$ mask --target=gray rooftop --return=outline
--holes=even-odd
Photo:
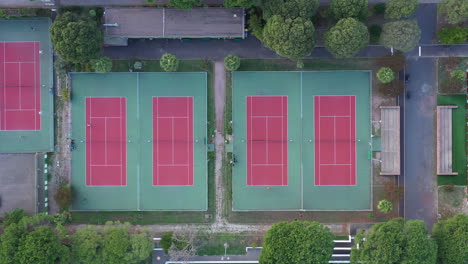
[[[230,38],[242,38],[244,35],[244,9],[240,8],[195,8],[188,11],[179,9],[165,8],[106,8],[105,13],[105,32],[107,36],[112,37],[139,38]]]

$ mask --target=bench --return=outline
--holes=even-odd
[[[458,173],[452,171],[452,109],[458,108],[458,106],[437,106],[437,175],[458,175]]]
[[[380,175],[400,175],[400,163],[401,165],[400,156],[400,106],[381,106],[381,170]]]

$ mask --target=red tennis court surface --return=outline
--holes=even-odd
[[[180,186],[193,185],[193,97],[153,97],[153,185],[162,186]]]
[[[39,54],[40,46],[40,42],[0,42],[0,130],[41,130],[40,117],[40,58]]]
[[[314,96],[314,114],[315,136],[316,140],[315,147],[315,185],[356,185],[356,138],[355,115],[355,96]]]
[[[288,127],[288,100],[287,96],[247,96],[247,185],[288,185],[288,146],[287,142],[288,134],[287,125]]]
[[[126,185],[126,164],[127,160],[126,139],[126,98],[122,97],[88,97],[86,100],[86,186],[122,186]]]

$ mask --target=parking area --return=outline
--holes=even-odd
[[[36,162],[35,154],[0,154],[0,217],[3,217],[4,213],[16,208],[22,208],[31,214],[36,212]]]

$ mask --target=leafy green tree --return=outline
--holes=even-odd
[[[464,42],[468,41],[468,27],[453,26],[451,27],[442,28],[437,34],[437,36],[440,42],[444,44],[460,44]]]
[[[275,15],[268,20],[263,32],[263,43],[269,48],[275,51],[278,55],[292,59],[300,59],[310,54],[315,45],[315,29],[311,21],[300,18],[293,19],[289,18],[285,18]]]
[[[319,0],[263,0],[262,4],[263,14],[263,19],[267,20],[276,15],[278,15],[286,19],[286,18],[297,19],[295,18],[311,19],[316,12],[319,5]]]
[[[70,12],[66,12],[55,20],[50,29],[51,40],[55,50],[58,54],[61,57],[66,61],[74,63],[85,63],[97,57],[101,51],[103,44],[103,35],[96,22],[88,17],[80,16]]]
[[[377,207],[381,212],[386,213],[390,213],[393,209],[393,205],[390,201],[386,200],[380,200]],[[388,77],[387,75],[384,79],[385,81],[385,78],[389,78]]]
[[[3,233],[0,237],[0,264],[14,264],[18,263],[16,260],[16,256],[17,250],[21,240],[26,236],[27,230],[25,226],[21,224],[12,223],[5,228]]]
[[[355,55],[366,46],[369,42],[369,33],[367,27],[361,22],[353,18],[346,18],[338,21],[338,23],[325,33],[324,39],[325,41],[325,46],[335,57],[340,58],[351,57]]]
[[[224,62],[225,66],[228,71],[236,71],[240,66],[240,59],[238,56],[232,55],[227,55],[229,56],[225,57]]]
[[[160,244],[162,248],[163,248],[167,255],[169,249],[171,246],[173,242],[172,235],[174,234],[170,233],[164,233],[161,238]]]
[[[457,81],[463,82],[465,79],[465,77],[466,73],[464,71],[460,70],[456,70],[452,72],[451,73],[451,78],[452,78]]]
[[[249,11],[248,27],[249,29],[256,38],[260,40],[263,40],[263,35],[264,21],[253,9]]]
[[[389,221],[372,226],[367,235],[361,230],[354,240],[360,245],[353,246],[351,253],[351,263],[368,263],[391,264],[401,263],[408,264],[436,264],[435,254],[436,248],[435,242],[428,235],[427,229],[424,223],[419,220],[411,220],[407,222],[402,218],[394,218]]]
[[[146,233],[139,233],[135,234],[130,234],[130,248],[126,258],[127,263],[136,264],[141,263],[150,257],[154,248],[154,244],[150,238]]]
[[[57,235],[52,227],[48,226],[38,226],[34,231],[30,232],[20,241],[16,255],[16,258],[19,264],[29,264],[33,263],[38,264],[46,264],[55,263],[65,258],[66,259],[69,252],[66,246],[61,244]]]
[[[72,255],[73,263],[79,264],[98,263],[102,263],[100,252],[102,245],[103,236],[101,234],[97,233],[94,227],[87,227],[79,229],[73,234],[71,238],[72,248]]]
[[[399,19],[403,17],[408,17],[412,16],[418,7],[418,1],[420,0],[389,0],[386,5],[385,14],[385,18],[390,19]]]
[[[177,71],[179,64],[179,62],[177,58],[172,54],[167,53],[162,56],[160,61],[160,65],[163,70],[167,72],[173,72]]]
[[[386,5],[385,3],[376,3],[378,4],[374,5],[374,13],[378,15],[384,14],[385,13]]]
[[[168,5],[169,7],[173,7],[185,10],[189,10],[202,4],[202,1],[200,0],[169,0]]]
[[[108,57],[103,56],[95,60],[94,61],[94,68],[96,72],[101,73],[107,73],[111,71],[112,69],[112,60]]]
[[[464,21],[468,18],[468,1],[464,0],[442,0],[438,5],[438,9],[439,13],[444,14],[447,20],[450,24],[455,24],[460,23]]]
[[[255,6],[256,6],[260,3],[256,0],[224,0],[224,6],[228,8],[237,7],[249,8]]]
[[[430,239],[427,228],[424,222],[420,220],[413,220],[411,221],[407,221],[404,227],[403,231],[405,235],[406,240],[403,249],[404,249],[400,263],[407,264],[435,264],[437,256],[437,246],[434,240]]]
[[[328,228],[317,222],[303,222],[295,221],[293,222],[282,222],[274,224],[266,234],[265,237],[259,263],[264,264],[302,263],[326,264],[331,258],[334,246],[333,237]]]
[[[330,7],[332,13],[337,20],[350,17],[358,19],[362,19],[367,17],[368,11],[368,0],[331,0]]]
[[[372,43],[378,43],[379,40],[381,35],[382,30],[381,26],[377,24],[374,24],[369,27],[370,41]]]
[[[400,21],[390,22],[384,24],[381,36],[380,43],[389,48],[394,48],[403,52],[407,52],[415,48],[419,42],[421,35],[421,31],[416,20],[404,20]]]
[[[376,74],[376,75],[380,82],[385,83],[383,84],[389,83],[393,81],[395,77],[395,75],[392,69],[387,67],[383,67],[379,69],[379,70]],[[380,206],[380,202],[386,201],[387,200],[383,200],[379,202],[379,204]],[[391,203],[390,204],[391,206]]]
[[[438,249],[437,259],[439,264],[466,263],[468,260],[468,215],[464,214],[458,214],[447,220],[441,220],[434,225],[432,234],[437,244],[437,251]]]
[[[5,212],[3,221],[3,225],[5,228],[12,224],[15,224],[20,222],[26,215],[26,213],[24,209],[16,208],[9,212]]]

